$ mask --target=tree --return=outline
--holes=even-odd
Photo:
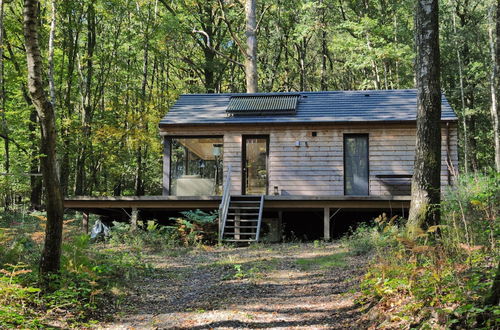
[[[495,150],[495,166],[497,171],[500,171],[500,130],[499,115],[500,109],[499,100],[500,78],[500,4],[500,0],[496,1],[496,20],[493,19],[493,11],[495,6],[492,6],[490,13],[489,35],[491,59],[491,80],[490,84],[491,94],[491,113],[493,125],[493,134]],[[496,35],[494,33],[494,27],[495,31]]]
[[[256,33],[257,27],[256,16],[255,12],[256,10],[256,0],[246,0],[245,10],[246,16],[246,27],[247,47],[246,52],[245,65],[246,85],[247,93],[256,93],[258,89],[257,55],[257,42]]]
[[[4,47],[4,0],[0,0],[0,110],[1,132],[0,136],[4,139],[5,165],[5,170],[7,177],[10,173],[10,145],[9,132],[5,112],[5,92],[4,69],[4,57],[3,53]],[[5,201],[5,207],[8,208],[10,203],[10,194],[7,190]]]
[[[417,5],[415,19],[417,58],[416,58],[417,104],[417,133],[414,169],[411,188],[411,202],[408,223],[408,227],[411,233],[415,233],[415,229],[438,224],[440,219],[440,182],[441,160],[441,101],[440,78],[439,30],[438,17],[438,0],[418,0]]]
[[[490,25],[489,31],[490,47],[492,62],[491,92],[492,102],[491,107],[495,144],[495,162],[496,170],[500,172],[500,149],[499,106],[498,101],[499,103],[500,73],[499,74],[500,66],[500,0],[496,0],[496,18],[495,22],[496,36],[493,36],[493,26]],[[498,264],[496,275],[489,294],[485,301],[485,304],[494,306],[499,304],[500,300],[500,261]],[[493,16],[493,7],[490,13],[491,19]]]
[[[43,64],[38,39],[38,24],[39,4],[37,0],[24,0],[24,34],[27,60],[28,78],[28,86],[30,95],[37,112],[40,122],[41,133],[42,173],[46,194],[46,202],[47,218],[44,247],[40,264],[41,275],[58,272],[60,267],[63,221],[63,200],[57,171],[56,148],[56,132],[54,108],[48,97],[45,89],[46,83],[42,77]]]

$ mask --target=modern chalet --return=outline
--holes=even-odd
[[[76,198],[66,201],[66,207],[104,214],[104,210],[123,210],[148,217],[161,217],[161,212],[198,208],[207,210],[220,209],[220,238],[230,241],[258,241],[263,230],[273,240],[280,240],[284,220],[283,213],[302,212],[321,212],[320,221],[304,215],[288,223],[297,230],[319,230],[322,238],[329,239],[342,224],[335,220],[339,212],[369,210],[373,212],[407,212],[410,200],[410,185],[413,169],[416,129],[417,90],[372,90],[366,91],[345,91],[233,94],[194,94],[182,95],[158,125],[164,145],[163,168],[163,196],[100,198]],[[458,164],[457,139],[457,117],[443,95],[441,120],[442,134],[441,144],[442,156],[441,179],[443,190],[452,183]]]
[[[249,240],[257,239],[263,210],[267,207],[286,208],[312,208],[320,206],[325,208],[325,223],[330,220],[330,208],[387,208],[391,203],[396,207],[408,208],[416,135],[417,90],[380,90],[376,91],[351,91],[233,94],[198,94],[182,95],[169,112],[160,122],[160,133],[164,140],[163,194],[167,196],[212,196],[223,195],[221,207],[221,226],[231,227],[231,233],[223,237],[233,238],[235,228],[241,227],[237,219],[253,218],[260,223],[248,221],[249,226],[258,228],[255,236],[247,235]],[[458,161],[456,115],[443,95],[442,100],[442,161],[441,180],[443,188],[451,184]],[[329,236],[329,228],[325,228],[325,236]],[[245,209],[252,214],[244,217]]]

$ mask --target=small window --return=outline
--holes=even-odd
[[[344,137],[344,191],[345,195],[369,195],[369,179],[368,146],[368,134],[346,134]]]
[[[314,131],[311,133],[312,137],[316,137],[317,135],[317,133],[318,132]]]

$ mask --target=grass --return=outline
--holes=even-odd
[[[346,261],[345,259],[348,253],[344,252],[339,252],[337,253],[328,255],[320,256],[309,258],[302,258],[296,260],[296,264],[303,270],[309,270],[315,268],[325,269],[328,268],[338,268],[346,266]]]

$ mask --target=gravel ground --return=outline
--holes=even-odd
[[[112,323],[101,324],[101,329],[244,329],[248,328],[267,329],[348,329],[361,326],[356,323],[361,315],[360,308],[353,303],[354,295],[365,265],[368,258],[348,256],[338,243],[320,244],[289,244],[261,245],[236,248],[197,249],[173,252],[166,255],[150,254],[147,259],[155,269],[154,274],[135,283],[133,292],[129,295]]]

